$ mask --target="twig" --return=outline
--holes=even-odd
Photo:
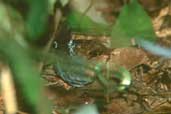
[[[62,15],[62,13],[60,9],[56,9],[54,20],[55,25],[54,28],[54,32],[53,32],[51,37],[44,50],[44,53],[47,53],[49,51],[52,44],[55,38],[58,28]],[[39,70],[41,73],[44,63],[45,62],[41,62],[39,66]]]
[[[3,65],[0,73],[1,77],[1,81],[0,79],[1,83],[2,93],[6,111],[7,114],[16,114],[18,110],[18,107],[16,98],[16,94],[14,84],[12,77],[12,75],[9,68],[7,66]]]
[[[171,12],[171,0],[170,0],[168,4],[168,14],[170,14]]]
[[[87,13],[90,9],[90,7],[91,9],[94,2],[94,0],[91,0],[89,5],[88,6],[82,14],[80,20],[79,21],[80,25],[79,26],[81,26],[82,21],[84,17],[85,17]],[[80,28],[82,27],[78,27]]]

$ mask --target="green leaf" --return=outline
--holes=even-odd
[[[3,57],[9,64],[11,69],[14,76],[14,80],[17,81],[20,87],[26,98],[28,103],[29,103],[35,108],[38,113],[41,108],[43,108],[45,113],[40,113],[43,114],[48,114],[50,108],[48,103],[47,102],[42,94],[43,90],[43,84],[40,78],[40,74],[39,74],[33,61],[30,56],[30,55],[27,50],[21,47],[15,40],[1,39],[0,42],[0,51]],[[46,102],[45,106],[44,103],[42,106],[41,101]]]
[[[33,52],[33,50],[30,51],[30,49],[28,45],[27,46],[23,45],[27,42],[23,39],[25,38],[23,33],[25,32],[24,25],[25,24],[19,12],[13,8],[8,5],[4,4],[0,1],[0,55],[2,62],[6,62],[10,67],[12,71],[14,81],[16,81],[19,86],[22,89],[20,89],[27,101],[35,110],[36,108],[37,113],[42,114],[48,114],[50,108],[49,104],[45,99],[42,94],[43,92],[43,84],[41,78],[40,80],[40,75],[37,69],[33,59],[30,52]],[[42,102],[46,102],[44,104],[40,103]]]
[[[139,3],[138,2],[137,0],[132,0],[130,3],[125,5],[122,10],[119,16],[115,26],[113,27],[111,35],[112,35],[112,46],[115,47],[120,47],[129,46],[131,43],[131,38],[140,39],[144,39],[152,41],[156,40],[155,39],[155,34],[153,28],[152,23],[150,18]]]
[[[63,7],[67,5],[69,2],[69,0],[60,0],[60,4],[61,3]]]
[[[48,8],[49,14],[50,14],[54,15],[54,11],[55,5],[58,0],[48,0]]]
[[[115,72],[116,79],[117,78],[121,80],[121,81],[118,87],[117,88],[118,91],[121,91],[125,90],[128,86],[130,86],[132,80],[131,75],[129,71],[123,67],[120,67],[117,72]]]
[[[14,9],[11,7],[0,2],[0,37],[3,36],[4,38],[3,34],[4,36],[5,32],[7,32],[9,33],[5,35],[9,35],[7,36],[12,35],[14,36],[12,37],[20,36],[16,33],[20,32],[22,35],[24,32],[24,22],[21,15]],[[14,33],[13,26],[17,27],[15,28],[15,32]]]
[[[30,8],[29,11],[27,19],[27,27],[28,35],[29,35],[31,40],[35,40],[40,37],[40,36],[44,31],[45,29],[48,16],[48,0],[27,0],[28,3]]]
[[[109,26],[99,23],[94,22],[94,21],[87,16],[86,16],[83,14],[77,11],[72,11],[72,13],[71,11],[67,17],[66,21],[69,27],[69,29],[70,27],[72,31],[81,33],[86,34],[104,35],[106,35],[110,34],[110,30],[111,31],[109,27]]]
[[[130,86],[131,82],[132,78],[131,80],[131,75],[128,70],[123,67],[119,66],[117,66],[118,68],[115,72],[115,70],[110,71],[110,69],[107,69],[108,74],[107,72],[105,77],[104,74],[102,72],[102,67],[104,64],[102,63],[98,63],[95,67],[95,72],[96,70],[97,77],[100,83],[105,89],[106,92],[109,93],[110,93],[117,90],[117,91],[121,91],[120,92],[125,90],[126,88]],[[114,78],[118,79],[119,81],[119,82],[117,85],[116,82],[112,81],[110,77],[113,77],[114,74]],[[105,64],[108,65],[110,64]]]

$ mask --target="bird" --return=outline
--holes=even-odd
[[[55,71],[63,81],[67,83],[73,87],[82,87],[93,82],[94,79],[91,77],[87,75],[89,75],[87,71],[92,71],[92,69],[88,66],[88,62],[86,61],[87,60],[81,57],[76,55],[72,55],[72,56],[62,53],[58,54],[61,56],[57,61],[55,65],[54,63],[54,69]]]

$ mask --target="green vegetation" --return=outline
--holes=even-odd
[[[42,54],[39,55],[35,54],[39,50],[32,48],[37,46],[33,44],[39,39],[40,41],[43,34],[44,34],[47,26],[47,22],[50,16],[52,7],[51,5],[55,8],[55,4],[62,4],[62,9],[63,8],[68,7],[69,0],[56,0],[56,2],[51,2],[47,0],[24,0],[25,7],[26,5],[27,7],[24,15],[21,11],[14,7],[11,1],[7,2],[3,1],[0,1],[0,58],[3,64],[8,64],[11,69],[13,76],[15,82],[18,83],[21,90],[28,103],[32,106],[35,114],[50,114],[51,106],[49,102],[45,97],[43,92],[44,84],[40,75],[40,72],[38,68],[37,58],[40,58],[46,54]],[[111,36],[112,47],[126,47],[131,45],[131,39],[134,38],[138,41],[142,39],[148,41],[155,41],[156,36],[155,35],[150,18],[146,13],[142,7],[137,0],[132,0],[129,4],[125,4],[120,13],[115,24],[109,26],[104,24],[95,22],[89,17],[85,14],[75,10],[72,10],[68,13],[62,17],[61,22],[65,23],[72,32],[77,32],[81,34],[94,35],[104,35]],[[78,58],[67,61],[62,61],[68,59],[65,55],[58,54],[51,58],[55,60],[45,60],[46,61],[56,61],[56,68],[65,74],[63,76],[71,74],[80,76],[87,75],[83,73],[87,66],[87,62],[83,60]],[[121,81],[120,85],[114,84],[111,89],[116,89],[122,92],[131,82],[131,77],[129,72],[126,68],[121,67],[118,72],[115,70],[116,77]],[[95,68],[89,68],[96,73],[101,83],[107,88],[112,85],[108,85],[110,79],[108,78],[105,79],[101,72],[101,67],[97,65]],[[20,5],[20,1],[16,0],[12,2]],[[86,77],[87,83],[91,82],[93,81]],[[43,59],[38,62],[44,61],[44,58]],[[82,70],[80,66],[84,67]],[[63,13],[63,11],[61,8],[61,12]],[[50,56],[49,54],[46,58]],[[69,66],[71,64],[74,66]]]
[[[117,20],[116,24],[113,26],[111,36],[112,34],[112,46],[115,47],[123,47],[132,45],[130,43],[131,38],[140,39],[144,39],[148,41],[155,41],[156,37],[153,28],[152,23],[150,18],[137,1],[138,0],[132,0],[131,3],[128,4],[123,7]]]

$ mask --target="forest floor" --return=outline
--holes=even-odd
[[[56,76],[57,75],[51,67],[42,71],[51,74],[45,77],[49,82],[45,85],[48,98],[53,102],[53,114],[72,114],[78,106],[86,104],[96,104],[100,114],[171,114],[171,59],[165,59],[159,56],[153,55],[138,47],[119,48],[113,49],[108,49],[107,47],[109,38],[105,36],[93,36],[73,34],[72,39],[79,42],[75,49],[77,53],[84,56],[90,60],[88,61],[109,61],[109,63],[117,63],[126,68],[130,71],[132,78],[131,84],[128,89],[122,92],[115,92],[108,94],[103,93],[94,91],[94,86],[93,84],[83,88],[88,88],[86,91],[81,88],[74,88],[69,85],[65,82]],[[157,16],[152,17],[153,25],[156,33],[158,37],[158,43],[163,46],[171,47],[171,12],[168,13],[169,8],[164,6],[159,12]],[[4,99],[0,97],[0,109],[5,108],[2,101]],[[28,114],[22,112],[19,114]],[[0,114],[4,114],[4,113],[0,111]],[[165,19],[164,17],[168,18],[170,19]],[[98,85],[97,88],[95,87],[98,91]]]
[[[49,79],[53,81],[48,85],[48,90],[50,98],[54,101],[54,109],[53,114],[62,114],[62,112],[68,114],[75,110],[75,107],[85,104],[96,104],[100,113],[101,114],[171,114],[171,59],[165,59],[161,57],[153,55],[138,47],[119,48],[113,49],[109,49],[104,46],[108,43],[108,37],[102,36],[97,37],[84,35],[73,34],[73,39],[80,43],[76,47],[77,53],[81,54],[87,58],[91,61],[105,61],[108,59],[109,63],[116,63],[121,65],[128,69],[131,73],[132,77],[132,82],[129,88],[123,92],[114,92],[107,95],[99,93],[95,91],[92,92],[91,89],[92,88],[91,84],[87,87],[88,89],[87,91],[83,91],[79,88],[74,88],[70,87],[67,83],[63,82],[61,79],[54,77],[51,79]],[[155,30],[158,37],[158,43],[163,46],[170,47],[171,43],[170,37],[171,31],[169,26],[169,22],[164,22],[164,17],[166,17],[166,12],[168,11],[168,7],[164,7],[156,17],[152,19]],[[54,71],[48,71],[52,73]],[[166,23],[165,25],[161,23]]]

